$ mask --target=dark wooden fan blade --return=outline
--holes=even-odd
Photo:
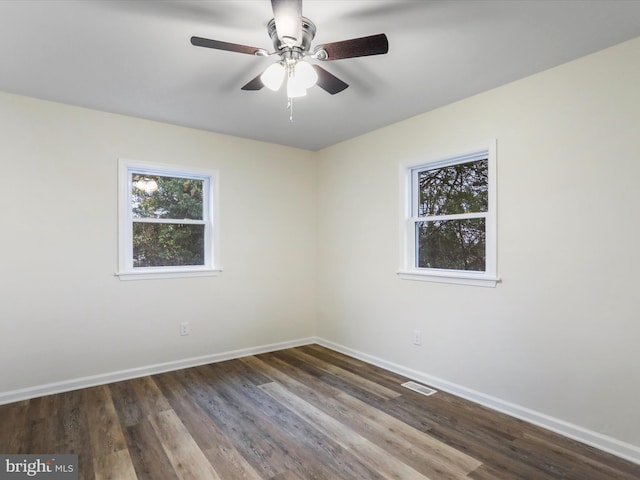
[[[385,34],[374,35],[348,40],[321,45],[317,49],[323,49],[328,54],[326,60],[333,60],[374,55],[385,54],[388,52],[388,40]],[[318,57],[321,61],[324,58]]]
[[[241,88],[242,90],[253,91],[259,90],[263,88],[264,86],[263,81],[262,83],[261,76],[263,74],[260,74],[257,76],[242,87]]]
[[[323,68],[317,65],[312,65],[316,72],[318,76],[317,85],[329,93],[333,95],[340,92],[344,90],[348,87],[348,84],[344,82]]]
[[[274,16],[277,34],[282,44],[291,46],[296,45],[301,45],[302,39],[302,0],[271,0]]]
[[[228,51],[249,54],[254,56],[256,52],[262,50],[259,48],[249,46],[226,42],[214,40],[193,36],[191,39],[191,44],[195,46],[211,48],[215,49]]]

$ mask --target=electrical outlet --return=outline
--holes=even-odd
[[[413,333],[413,344],[417,346],[423,345],[422,344],[422,335],[420,330],[414,330]]]
[[[187,322],[181,322],[180,325],[180,335],[183,336],[189,335],[190,331],[189,330],[189,323]]]

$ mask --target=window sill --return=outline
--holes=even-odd
[[[116,272],[115,276],[119,277],[119,279],[123,281],[140,280],[151,280],[156,279],[179,278],[214,276],[218,275],[223,271],[220,269],[204,269],[182,270],[172,270],[158,271],[154,269],[149,269],[149,270],[126,272]]]
[[[452,284],[486,287],[494,288],[500,280],[498,277],[488,276],[484,274],[462,273],[439,272],[398,271],[397,273],[399,278],[406,280],[412,280],[432,282]]]

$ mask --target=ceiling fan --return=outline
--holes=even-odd
[[[265,49],[193,36],[191,40],[191,45],[265,57],[278,55],[280,59],[242,87],[242,90],[261,90],[264,86],[277,91],[285,81],[288,99],[304,96],[307,89],[315,84],[332,95],[341,92],[349,85],[317,64],[312,65],[303,60],[308,57],[315,60],[326,61],[382,54],[388,53],[388,41],[385,33],[320,45],[311,50],[311,44],[316,32],[316,27],[310,20],[302,16],[302,0],[271,0],[274,17],[268,22],[267,29],[275,50],[271,53]]]

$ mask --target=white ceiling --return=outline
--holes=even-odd
[[[304,99],[294,99],[294,122],[289,122],[285,93],[266,90],[244,92],[239,89],[275,60],[191,46],[190,36],[198,36],[274,50],[265,27],[272,14],[269,0],[214,1],[88,0],[4,1],[0,1],[0,90],[55,101],[302,148],[316,150],[560,64],[640,35],[640,0],[525,0],[337,1],[303,0],[303,14],[318,26],[314,45],[386,32],[390,47],[387,55],[324,62],[322,66],[351,86],[334,97],[315,86]]]

